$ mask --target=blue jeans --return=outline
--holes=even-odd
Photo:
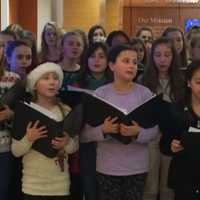
[[[8,200],[9,188],[11,182],[12,170],[12,157],[10,152],[5,152],[7,153],[0,153],[0,200]]]

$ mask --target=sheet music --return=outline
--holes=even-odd
[[[27,102],[23,102],[24,104],[34,109],[50,118],[58,122],[63,120],[58,119],[58,116],[54,113],[43,107],[39,105],[32,102],[28,103]]]
[[[191,133],[200,133],[200,129],[199,129],[195,127],[189,127],[188,132]]]

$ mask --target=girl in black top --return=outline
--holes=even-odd
[[[169,172],[168,183],[169,187],[173,188],[175,192],[175,200],[196,200],[200,199],[200,158],[199,154],[200,146],[200,84],[200,61],[193,61],[189,66],[187,72],[187,85],[185,93],[185,99],[181,103],[171,104],[170,108],[168,113],[165,113],[165,118],[167,115],[167,121],[161,125],[162,133],[162,137],[160,143],[161,151],[168,155],[172,155],[172,160],[170,166]],[[199,129],[199,132],[194,134],[190,133],[191,127]]]

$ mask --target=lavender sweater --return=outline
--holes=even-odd
[[[83,130],[81,134],[81,142],[97,141],[97,172],[109,175],[120,176],[133,175],[148,172],[148,143],[155,138],[158,132],[158,128],[156,127],[151,128],[147,129],[142,128],[136,140],[133,139],[133,142],[127,145],[125,145],[110,137],[104,137],[102,131],[102,125],[97,127],[93,127],[86,125]],[[134,89],[132,91],[124,93],[115,91],[112,86],[112,84],[108,84],[98,88],[95,92],[95,94],[118,106],[118,107],[129,110],[135,108],[146,100],[150,98],[152,94],[149,89],[141,85],[137,84],[134,85]]]

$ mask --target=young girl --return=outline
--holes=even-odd
[[[20,140],[13,139],[11,147],[12,149],[12,153],[17,157],[23,156],[23,167],[22,190],[23,191],[25,200],[38,200],[43,199],[48,200],[52,199],[59,200],[68,200],[70,181],[68,169],[68,154],[72,153],[77,150],[78,146],[77,138],[71,138],[65,131],[63,137],[57,137],[51,141],[52,147],[58,150],[59,152],[57,156],[53,158],[47,157],[32,148],[33,143],[39,139],[47,136],[47,131],[44,126],[38,126],[38,121],[34,122],[30,122],[27,126],[25,136]],[[56,99],[56,95],[63,81],[63,74],[60,66],[53,63],[45,63],[38,66],[32,71],[30,73],[27,78],[27,90],[32,93],[34,103],[41,107],[44,112],[55,116],[57,120],[62,120],[64,116],[68,114],[70,110],[69,107],[62,104]],[[61,151],[64,157],[64,167],[63,171],[58,163],[57,160],[61,154]]]
[[[64,79],[63,83],[62,90],[66,90],[67,85],[70,85],[77,86],[77,83],[80,77],[81,65],[79,64],[78,63],[83,50],[83,41],[80,35],[76,32],[67,32],[63,37],[61,44],[62,45],[63,53],[61,62],[59,63],[63,71],[64,75]]]
[[[59,63],[63,71],[64,75],[64,77],[60,94],[63,93],[67,92],[67,86],[69,85],[77,87],[79,87],[79,82],[81,71],[81,66],[79,63],[80,58],[83,50],[83,41],[80,35],[76,32],[67,32],[63,37],[61,44],[62,45],[63,53],[62,59],[60,63]],[[79,155],[78,150],[76,154],[70,155],[69,161],[70,165],[71,183],[71,197],[73,200],[77,200],[82,199],[82,195],[80,189],[80,170],[79,159]],[[74,103],[77,99],[71,98],[68,102],[68,103],[71,107],[75,107]]]
[[[101,42],[96,42],[89,46],[89,47],[86,52],[83,69],[81,75],[80,83],[80,87],[85,88],[90,90],[94,90],[106,83],[111,77],[109,76],[111,76],[109,68],[107,68],[107,58],[108,50],[106,44],[105,44]]]
[[[59,37],[58,30],[55,23],[51,22],[48,22],[44,27],[42,34],[41,49],[40,56],[39,54],[40,60],[41,64],[42,63],[46,61],[54,62],[56,63],[60,61],[61,51],[59,45]]]
[[[200,27],[198,26],[192,26],[185,35],[187,49],[189,50],[191,45],[191,41],[193,38],[200,37]]]
[[[92,127],[86,124],[81,136],[82,141],[88,142],[97,141],[97,161],[96,166],[97,176],[97,195],[100,200],[112,199],[127,200],[141,200],[146,176],[148,171],[148,143],[157,135],[155,127],[147,129],[140,127],[137,122],[132,121],[132,125],[129,126],[124,124],[120,124],[116,122],[117,118],[107,117],[103,124],[97,127]],[[108,60],[110,69],[113,71],[114,81],[99,88],[95,92],[95,94],[123,109],[128,110],[136,107],[151,97],[152,93],[145,87],[135,83],[132,81],[137,72],[137,53],[130,46],[119,45],[112,49],[109,54]],[[114,139],[109,137],[108,133],[121,134],[125,136],[132,136],[133,140],[130,144],[125,145]]]
[[[73,29],[73,32],[77,32],[81,37],[83,42],[83,48],[82,46],[83,50],[79,59],[78,63],[81,65],[84,63],[84,59],[86,51],[88,47],[88,42],[87,35],[83,30],[79,29],[75,29],[74,31]]]
[[[137,76],[144,72],[145,67],[147,63],[147,54],[145,46],[142,40],[138,38],[133,38],[130,40],[130,44],[132,48],[136,50],[137,54],[138,64],[138,72]]]
[[[166,38],[159,38],[153,42],[152,50],[146,70],[143,77],[143,84],[149,88],[153,92],[158,94],[163,93],[163,99],[169,102],[174,101],[178,101],[183,95],[183,79],[179,70],[179,67],[177,59],[176,52],[170,39]],[[144,199],[149,199],[156,200],[159,193],[160,195],[160,200],[166,199],[171,200],[173,199],[173,194],[171,190],[167,186],[167,179],[169,163],[172,157],[161,155],[159,149],[159,144],[160,134],[149,146],[150,167],[145,190],[144,195]]]
[[[151,42],[153,42],[153,32],[151,28],[147,27],[141,27],[138,31],[137,30],[136,37],[140,38],[144,43],[145,44],[150,41]]]
[[[12,24],[8,25],[5,29],[5,31],[12,32],[14,35],[15,33],[16,39],[16,40],[20,40],[23,33],[23,29],[24,30],[19,24]]]
[[[200,60],[200,37],[195,37],[191,39],[190,48],[190,57],[191,61]]]
[[[144,42],[147,53],[150,54],[153,40],[154,40],[153,32],[151,28],[147,27],[142,27],[137,31],[136,36],[136,37],[140,39]]]
[[[198,148],[193,145],[188,147],[184,145],[187,144],[189,134],[195,134],[189,132],[189,128],[193,127],[199,130],[200,110],[199,84],[200,76],[200,61],[193,61],[188,67],[186,75],[187,83],[186,93],[184,101],[179,102],[173,105],[170,110],[171,112],[171,118],[170,122],[166,128],[163,133],[160,144],[162,152],[173,157],[170,166],[168,183],[170,187],[175,191],[175,200],[195,200],[200,199],[200,174],[199,170],[200,166],[200,160],[198,154],[199,150],[195,151],[191,148]],[[197,142],[199,148],[199,136]],[[198,136],[199,132],[194,133]],[[183,140],[185,136],[185,141]]]
[[[106,38],[106,32],[104,28],[100,25],[96,25],[92,26],[88,32],[88,39],[89,45],[90,45],[95,42],[105,42]]]
[[[13,113],[9,108],[7,105],[2,105],[2,101],[1,103],[0,108],[0,164],[1,168],[0,172],[0,176],[4,181],[0,181],[0,198],[1,200],[5,200],[9,199],[8,196],[11,191],[10,185],[11,183],[11,178],[13,171],[13,165],[12,158],[10,150],[10,140],[11,142],[10,135],[9,120],[10,120],[13,114]],[[12,72],[8,72],[5,68],[6,68],[4,60],[4,46],[6,41],[4,41],[0,33],[0,53],[1,51],[0,60],[0,98],[5,95],[5,94],[15,83],[19,78],[17,74]]]
[[[175,27],[169,27],[165,29],[162,35],[162,36],[167,37],[172,40],[174,46],[176,50],[179,57],[180,66],[179,67],[184,70],[187,68],[187,58],[186,45],[183,32],[179,29]]]
[[[86,53],[85,60],[84,70],[82,74],[82,78],[80,82],[80,87],[85,88],[90,90],[94,90],[101,86],[105,84],[109,81],[109,73],[107,65],[107,48],[105,44],[100,42],[97,42],[90,45]],[[85,199],[86,200],[95,200],[97,199],[96,188],[96,143],[94,142],[85,142],[87,143],[81,141],[80,150],[80,155],[81,177],[81,183],[82,189]]]
[[[37,46],[36,36],[30,31],[24,30],[22,35],[21,40],[25,42],[31,47],[32,53],[32,64],[33,68],[37,66],[38,64]]]
[[[9,66],[10,71],[17,73],[22,79],[25,78],[27,73],[31,70],[32,62],[32,51],[28,44],[22,41],[15,40],[17,41],[8,42],[6,50],[6,56],[7,62]]]
[[[110,32],[106,40],[106,42],[109,47],[109,48],[122,44],[129,44],[129,38],[128,36],[124,31],[120,30],[117,30]]]

